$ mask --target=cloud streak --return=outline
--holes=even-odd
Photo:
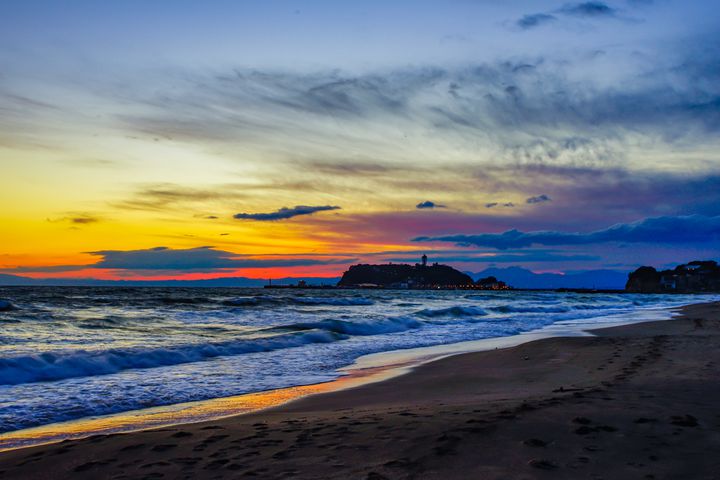
[[[534,196],[530,197],[526,199],[526,203],[529,204],[537,204],[551,201],[551,199],[548,195],[544,194],[540,194],[542,195]]]
[[[556,21],[557,19],[554,15],[542,13],[533,14],[525,15],[518,20],[517,19],[516,25],[522,29],[527,30]]]
[[[483,264],[506,263],[515,263],[519,264],[538,263],[571,262],[578,262],[595,261],[601,258],[597,256],[584,254],[567,255],[541,251],[535,252],[492,255],[485,254],[476,256],[468,255],[445,255],[441,253],[432,252],[429,256],[429,261],[444,263],[478,263]],[[417,257],[389,257],[384,260],[400,263],[413,263],[417,262]]]
[[[98,216],[92,214],[86,213],[73,213],[68,216],[55,219],[49,218],[48,217],[47,221],[53,223],[62,222],[66,222],[71,224],[75,226],[80,226],[89,225],[101,222],[102,218]]]
[[[99,259],[96,263],[87,265],[69,265],[26,267],[8,269],[7,272],[68,272],[89,269],[104,269],[137,272],[219,272],[250,268],[262,268],[312,266],[343,264],[349,264],[356,260],[355,258],[321,258],[264,256],[244,255],[217,249],[209,246],[187,249],[177,249],[162,247],[134,250],[102,250],[87,253]]]
[[[720,242],[720,216],[710,217],[702,215],[671,216],[648,218],[632,223],[614,225],[608,228],[587,233],[551,231],[522,232],[514,229],[501,233],[495,233],[468,235],[464,234],[432,237],[416,237],[412,241],[421,242],[435,241],[455,243],[460,246],[472,246],[498,249],[525,248],[535,245],[553,246],[570,245],[584,245],[610,243],[624,243],[633,244],[637,243],[678,245],[685,244],[711,244]]]
[[[311,215],[317,212],[336,210],[342,208],[338,206],[323,205],[325,206],[312,206],[298,205],[291,208],[283,207],[274,212],[262,213],[239,213],[234,215],[233,218],[243,220],[268,221],[274,221],[288,219],[298,216]]]
[[[425,209],[444,208],[448,208],[444,205],[435,203],[436,202],[429,201],[426,201],[419,203],[416,205],[416,209]]]
[[[112,204],[114,206],[124,210],[157,211],[165,211],[177,208],[185,211],[188,206],[200,204],[207,202],[222,200],[241,200],[247,198],[247,194],[242,192],[244,186],[237,184],[221,184],[203,188],[196,186],[181,185],[170,183],[143,184],[126,199]]]
[[[570,4],[566,5],[557,11],[560,13],[578,17],[588,17],[592,18],[605,17],[612,17],[616,15],[616,10],[604,3],[597,1],[582,2],[584,3]]]

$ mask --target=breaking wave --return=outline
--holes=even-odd
[[[392,318],[387,318],[373,322],[356,322],[334,319],[330,319],[314,322],[310,322],[298,323],[280,328],[291,330],[321,330],[341,334],[365,336],[399,332],[418,328],[422,327],[422,323],[410,317],[396,317]]]
[[[9,385],[111,374],[130,369],[146,369],[208,360],[216,357],[240,355],[245,353],[264,352],[295,347],[313,343],[328,343],[347,338],[333,332],[312,331],[248,340],[240,340],[222,343],[189,345],[154,349],[113,349],[97,351],[80,350],[69,352],[54,352],[0,359],[0,385]]]
[[[189,305],[204,304],[210,302],[209,298],[203,297],[180,297],[176,296],[174,297],[161,297],[157,300],[161,303],[168,305]]]
[[[502,306],[491,308],[494,311],[500,313],[565,313],[571,310],[569,307],[563,306],[543,306],[521,305],[502,305]]]
[[[9,301],[0,299],[0,311],[8,311],[17,310],[17,307],[10,302]]]
[[[442,317],[475,317],[488,315],[487,311],[481,308],[469,306],[455,306],[451,307],[438,309],[425,309],[416,313],[416,315],[429,318]]]
[[[223,305],[241,307],[249,307],[269,305],[289,305],[312,306],[367,306],[375,304],[372,300],[365,298],[341,297],[305,297],[297,296],[295,297],[276,298],[268,297],[241,297],[223,301]]]

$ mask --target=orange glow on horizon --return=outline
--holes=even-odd
[[[26,272],[16,274],[24,277],[38,279],[86,279],[109,280],[146,281],[189,280],[202,280],[241,277],[262,280],[298,277],[332,278],[341,276],[347,266],[335,265],[307,266],[239,269],[225,272],[184,273],[176,274],[143,274],[136,271],[130,272],[107,269],[85,269],[68,272]],[[5,271],[5,273],[12,273],[12,271]]]

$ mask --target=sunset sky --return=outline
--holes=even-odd
[[[631,0],[596,2],[469,0],[413,1],[67,1],[11,0],[0,2],[0,273],[25,276],[117,279],[318,276],[338,276],[350,263],[415,262],[421,254],[468,271],[516,265],[538,272],[565,272],[603,268],[626,271],[644,263],[659,266],[720,257],[720,3],[715,1]]]

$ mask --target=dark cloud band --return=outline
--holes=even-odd
[[[534,196],[530,197],[526,199],[526,203],[529,204],[535,204],[547,202],[551,201],[551,199],[548,195],[544,194],[540,194],[542,195]]]
[[[416,237],[412,241],[421,242],[434,241],[455,243],[460,246],[473,246],[499,249],[522,248],[538,245],[552,246],[569,245],[583,245],[607,243],[690,244],[711,244],[720,242],[720,216],[689,215],[685,216],[647,218],[633,223],[617,224],[606,229],[593,231],[588,233],[548,231],[525,232],[514,230],[498,233],[467,235],[463,234],[433,237]]]
[[[87,268],[132,271],[147,271],[180,273],[185,272],[215,272],[230,271],[235,269],[310,266],[344,264],[350,264],[357,259],[340,256],[336,258],[321,258],[295,257],[279,258],[275,256],[253,256],[238,254],[206,246],[188,249],[175,249],[163,247],[135,250],[109,250],[86,252],[100,259],[97,263],[86,265],[67,265],[43,267],[27,267],[12,269],[13,272],[65,272],[83,270]]]
[[[417,210],[418,209],[427,209],[442,208],[446,208],[446,206],[441,204],[438,204],[434,202],[430,201],[425,201],[416,205]]]
[[[283,207],[276,211],[267,213],[239,213],[234,215],[234,219],[264,221],[271,221],[287,219],[298,216],[309,215],[322,211],[339,210],[342,207],[329,205],[321,206],[307,206],[299,205],[291,208]]]

